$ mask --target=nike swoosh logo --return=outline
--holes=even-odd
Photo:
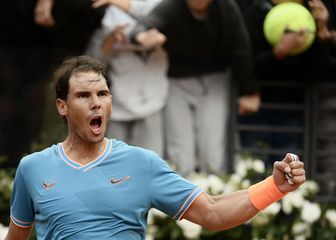
[[[125,181],[130,178],[130,176],[126,176],[120,179],[111,178],[111,183],[113,184],[117,184],[122,182]]]
[[[55,186],[55,182],[54,182],[50,184],[43,182],[43,186],[46,190],[50,190],[51,188]]]

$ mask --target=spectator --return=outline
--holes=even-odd
[[[259,107],[259,100],[258,87],[253,78],[252,66],[248,36],[239,9],[233,0],[208,0],[204,1],[190,0],[164,0],[152,11],[136,29],[133,34],[135,41],[147,48],[151,48],[158,45],[155,35],[157,30],[166,36],[167,40],[164,46],[168,53],[169,61],[168,76],[170,80],[170,89],[165,114],[167,142],[167,158],[177,165],[180,173],[186,175],[197,169],[204,172],[210,172],[223,173],[226,169],[226,156],[228,116],[231,105],[229,98],[232,72],[232,78],[240,87],[239,111],[243,114],[257,111]]]
[[[34,22],[34,12],[36,1],[32,0],[19,1],[15,0],[2,2],[0,18],[1,30],[2,32],[0,42],[0,146],[0,155],[4,155],[8,157],[9,161],[4,165],[10,167],[16,167],[23,154],[31,152],[31,144],[39,140],[41,128],[43,124],[45,88],[48,77],[51,60],[50,55],[52,39],[52,35],[49,29],[41,27]]]
[[[65,58],[66,56],[80,54],[84,52],[91,37],[94,31],[100,26],[100,22],[105,11],[105,7],[101,7],[94,9],[91,5],[93,1],[87,0],[56,0],[58,1],[50,0],[38,0],[35,9],[35,22],[42,26],[51,28],[54,34],[54,45],[55,49],[54,54],[54,60],[57,64]]]
[[[247,24],[251,38],[255,72],[258,80],[270,83],[280,81],[291,83],[296,82],[299,86],[294,88],[288,87],[281,88],[267,87],[263,88],[261,94],[264,102],[272,102],[284,104],[288,103],[304,106],[304,93],[305,86],[309,85],[313,82],[325,78],[329,64],[329,56],[327,43],[325,43],[326,35],[325,27],[328,19],[328,12],[325,7],[320,9],[323,10],[319,14],[315,14],[316,4],[324,4],[318,0],[311,1],[309,5],[307,1],[294,1],[302,4],[311,9],[317,24],[317,29],[315,41],[309,49],[302,53],[294,56],[289,52],[305,43],[305,36],[304,29],[299,32],[285,32],[282,37],[281,41],[275,46],[271,46],[264,37],[263,26],[265,17],[275,4],[289,1],[277,0],[254,0],[251,4],[248,15],[249,17]],[[260,141],[264,141],[265,146],[274,150],[265,160],[271,165],[281,151],[285,150],[290,151],[298,150],[303,148],[303,135],[299,133],[277,133],[273,132],[263,133],[253,133],[243,132],[241,136],[241,142],[243,147],[260,147]],[[303,129],[304,125],[304,116],[303,111],[295,111],[286,109],[282,111],[262,109],[257,115],[248,117],[242,117],[241,122],[251,124],[261,124],[273,126],[297,127]]]
[[[323,3],[327,7],[329,14],[329,19],[326,34],[326,41],[330,44],[331,56],[331,65],[326,78],[321,80],[315,85],[314,92],[315,96],[314,100],[316,101],[315,106],[317,106],[318,111],[314,114],[315,116],[314,120],[316,120],[315,125],[316,138],[315,142],[316,150],[316,172],[323,177],[319,178],[320,188],[320,194],[323,196],[331,197],[335,196],[336,190],[336,178],[335,176],[336,164],[334,156],[335,136],[334,131],[336,127],[335,123],[336,117],[335,107],[336,105],[336,87],[335,83],[336,75],[336,53],[335,49],[336,43],[336,2],[333,0],[324,0]],[[320,4],[320,9],[325,9],[321,3],[316,3],[312,2],[312,4]],[[315,14],[319,14],[326,11],[315,11]]]
[[[142,49],[135,45],[129,42],[129,34],[136,23],[136,19],[132,16],[140,17],[145,14],[159,2],[155,0],[139,1],[143,4],[134,6],[133,2],[140,2],[138,1],[132,1],[124,7],[126,11],[130,11],[130,15],[117,6],[117,1],[110,1],[111,6],[107,10],[102,22],[102,28],[97,31],[93,38],[92,43],[88,50],[88,54],[106,60],[109,66],[109,75],[113,82],[112,95],[114,105],[107,137],[114,138],[153,150],[162,156],[163,154],[163,136],[162,115],[161,111],[165,104],[168,90],[168,83],[166,75],[167,65],[166,53],[160,48],[150,50]],[[99,6],[107,1],[98,0],[94,2],[94,6]]]

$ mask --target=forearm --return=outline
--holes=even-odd
[[[216,231],[229,229],[244,223],[258,213],[258,211],[252,204],[249,199],[248,190],[243,190],[216,196],[211,196],[207,194],[201,194],[197,200],[185,214],[184,218],[200,225],[210,230]]]
[[[277,185],[273,176],[271,176],[260,182],[249,187],[249,190],[242,190],[226,194],[215,196],[211,196],[205,193],[201,194],[185,215],[184,218],[201,225],[211,230],[225,230],[239,225],[244,223],[271,204],[281,199],[290,188],[293,189],[298,186],[288,186],[289,184],[284,180],[285,178],[283,172],[280,173],[276,171],[276,176],[278,183],[280,182],[282,191]],[[285,163],[276,163],[277,167],[286,169],[287,174],[290,170],[290,167],[286,167]],[[304,179],[300,179],[297,181],[304,181]]]
[[[249,198],[248,191],[246,190],[243,190],[235,192],[229,194],[225,194],[213,197],[214,204],[212,210],[207,217],[207,221],[206,222],[210,223],[209,226],[204,226],[211,230],[223,230],[232,228],[244,223],[250,219],[258,213],[258,210],[254,207]]]
[[[304,164],[297,158],[299,157],[294,154],[287,153],[285,157],[282,161],[276,161],[274,164],[272,176],[249,187],[248,190],[242,190],[226,194],[215,196],[211,196],[205,193],[200,194],[196,200],[186,212],[183,217],[188,220],[198,224],[211,230],[222,230],[229,229],[244,223],[256,215],[260,211],[268,207],[268,206],[284,197],[286,193],[294,191],[303,183],[305,182],[305,171],[303,168]],[[290,173],[292,175],[289,181],[285,175]]]

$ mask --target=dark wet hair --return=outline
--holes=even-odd
[[[66,100],[68,95],[69,87],[69,81],[72,75],[77,73],[84,72],[94,72],[99,75],[103,76],[109,89],[110,89],[111,85],[111,80],[108,78],[106,66],[97,60],[91,57],[84,55],[80,56],[70,57],[64,60],[62,64],[55,70],[53,78],[53,88],[55,93],[55,97],[59,99]]]

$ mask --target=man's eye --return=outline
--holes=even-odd
[[[89,96],[86,94],[81,94],[80,93],[79,98],[87,98]]]
[[[99,93],[99,96],[107,96],[109,94],[106,92],[103,92]]]

